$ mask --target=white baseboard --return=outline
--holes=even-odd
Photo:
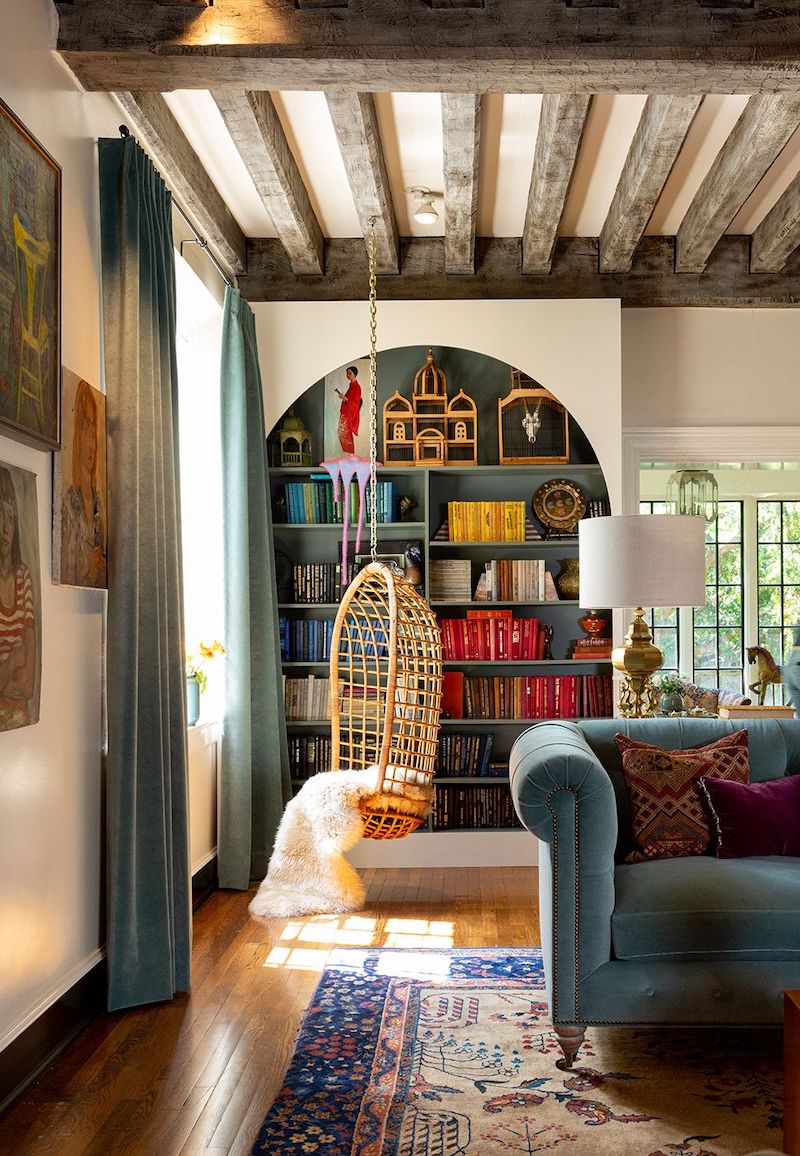
[[[538,865],[538,840],[527,831],[453,831],[430,833],[416,833],[403,838],[386,840],[364,839],[346,856],[355,867],[380,867],[411,868],[444,866],[449,867],[526,867]]]
[[[72,987],[95,967],[106,956],[106,948],[102,947],[95,950],[85,957],[66,973],[62,975],[49,991],[39,999],[35,1005],[14,1025],[0,1038],[0,1052],[4,1049],[33,1023]]]

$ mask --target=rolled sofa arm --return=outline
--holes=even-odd
[[[519,818],[528,830],[549,846],[547,854],[540,855],[539,878],[540,914],[545,972],[553,1022],[572,1023],[580,1020],[580,982],[611,957],[611,916],[614,904],[614,854],[617,838],[617,813],[612,782],[576,724],[554,720],[534,725],[517,738],[509,756],[509,772],[512,797]]]

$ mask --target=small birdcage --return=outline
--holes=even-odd
[[[361,802],[365,837],[385,839],[405,836],[423,824],[431,805],[442,689],[441,639],[435,614],[411,585],[380,562],[371,562],[358,574],[344,595],[335,619],[331,644],[330,677],[333,769],[362,768],[377,764],[383,777],[379,791]]]
[[[566,408],[548,391],[518,370],[511,369],[511,393],[505,398],[498,401],[499,462],[504,464],[563,463],[569,460],[568,414]]]

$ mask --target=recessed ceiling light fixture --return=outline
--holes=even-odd
[[[438,219],[439,215],[433,203],[434,193],[426,187],[413,186],[406,189],[408,193],[414,195],[417,201],[413,215],[417,223],[429,225],[434,224]]]

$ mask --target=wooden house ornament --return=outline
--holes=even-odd
[[[568,411],[551,393],[519,370],[511,368],[511,393],[498,401],[499,464],[565,463],[569,461]]]
[[[384,464],[413,466],[477,465],[477,409],[473,400],[461,389],[452,399],[448,399],[446,374],[435,363],[433,352],[429,349],[425,363],[415,375],[410,401],[397,391],[384,404]]]

